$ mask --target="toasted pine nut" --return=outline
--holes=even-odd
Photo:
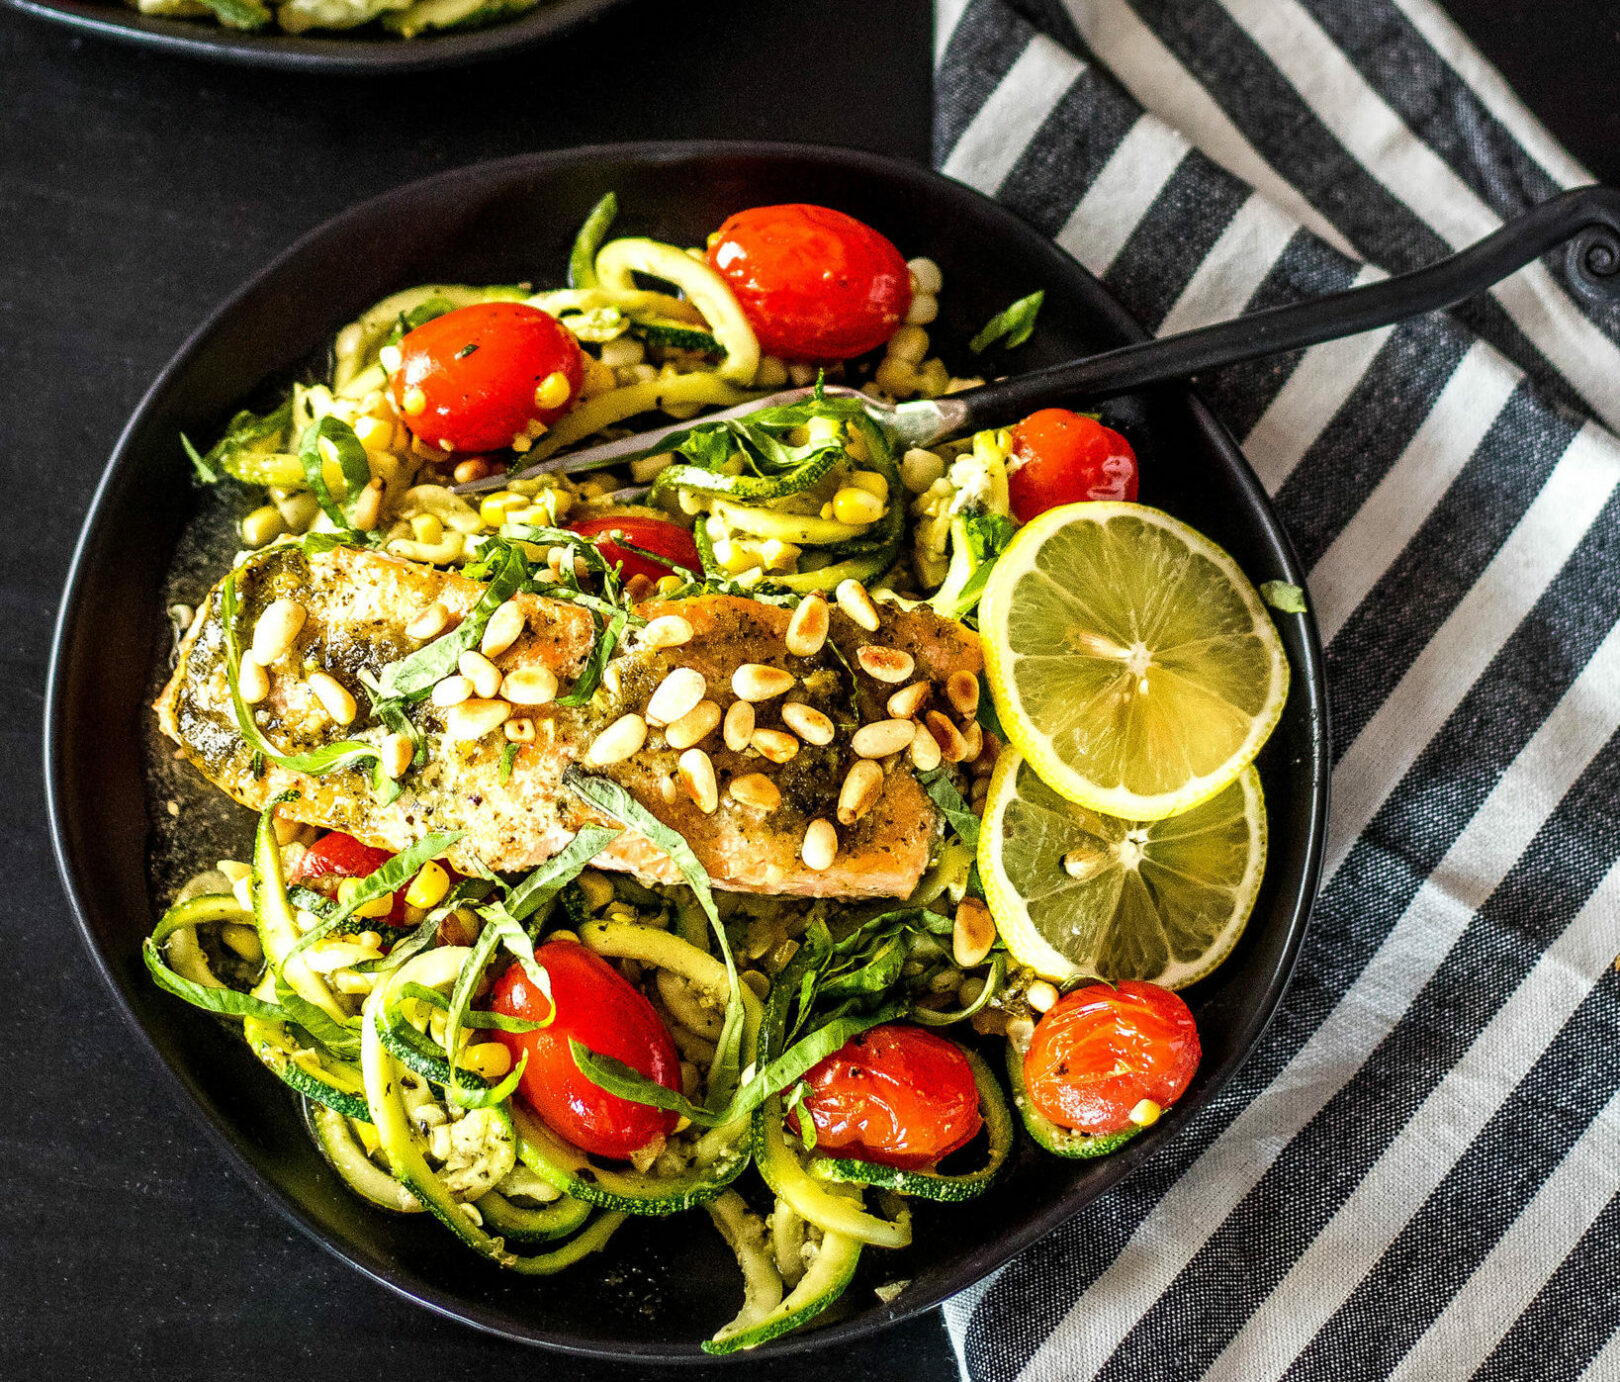
[[[969,720],[976,715],[980,699],[980,686],[977,676],[965,671],[958,671],[951,674],[946,683],[946,698],[959,715]]]
[[[962,761],[977,760],[983,752],[984,744],[984,733],[981,725],[975,719],[968,719],[960,729],[964,745],[964,756]]]
[[[530,665],[507,673],[501,683],[501,694],[507,700],[520,706],[539,706],[548,704],[555,699],[558,688],[558,681],[554,672],[544,666]]]
[[[629,577],[624,586],[624,596],[630,603],[638,604],[650,598],[655,588],[655,582],[644,573],[636,573]]]
[[[524,632],[526,624],[524,613],[515,601],[508,600],[496,608],[486,625],[480,643],[480,650],[485,657],[494,658],[508,650]]]
[[[244,702],[250,705],[258,704],[267,698],[270,690],[270,680],[266,670],[250,652],[241,659],[238,672],[238,689]]]
[[[647,738],[647,722],[638,714],[630,713],[620,717],[596,738],[585,755],[587,763],[593,766],[603,766],[624,761],[639,751]]]
[[[382,480],[374,478],[364,488],[356,500],[353,511],[353,524],[357,531],[372,531],[377,528],[380,520],[384,491]]]
[[[306,622],[307,612],[303,605],[292,599],[278,599],[271,602],[261,614],[256,622],[251,642],[252,656],[262,666],[268,668],[291,647]]]
[[[947,762],[956,763],[964,761],[967,756],[967,746],[962,735],[948,717],[938,711],[929,711],[925,718],[926,725],[939,746],[942,758]]]
[[[449,613],[442,603],[436,602],[430,605],[406,625],[405,632],[411,638],[426,641],[436,637],[445,630],[449,623]]]
[[[535,738],[535,727],[532,719],[526,717],[522,718],[510,719],[504,724],[504,735],[508,742],[523,744],[533,742]]]
[[[671,724],[685,716],[704,700],[707,689],[706,679],[701,672],[689,667],[677,667],[668,673],[649,698],[645,714],[650,724],[661,725]]]
[[[801,846],[800,856],[807,868],[817,872],[824,871],[832,865],[838,852],[838,839],[836,830],[830,822],[824,819],[817,819],[810,822],[805,832]]]
[[[769,992],[771,985],[770,979],[761,971],[751,969],[744,972],[741,976],[742,982],[762,1001]]]
[[[874,645],[862,645],[857,650],[856,657],[859,664],[866,673],[876,679],[887,683],[896,684],[906,681],[915,671],[915,661],[911,655],[901,650]]]
[[[684,645],[692,639],[694,631],[689,621],[680,615],[661,615],[651,620],[642,631],[640,639],[642,646],[652,649],[670,648]]]
[[[458,463],[453,469],[453,477],[456,484],[465,484],[486,478],[492,472],[489,462],[482,458],[471,458]]]
[[[444,709],[465,702],[472,694],[472,685],[466,677],[458,674],[453,674],[442,679],[434,685],[430,697],[434,705]]]
[[[854,824],[866,814],[881,796],[884,783],[883,771],[876,762],[863,758],[852,765],[841,787],[836,812],[839,823],[847,826]]]
[[[891,695],[887,703],[887,711],[892,718],[908,719],[915,718],[930,695],[931,685],[926,681],[919,681],[905,687]]]
[[[909,749],[910,758],[914,767],[921,772],[930,772],[941,765],[941,752],[938,742],[926,726],[919,724]]]
[[[792,733],[766,728],[756,728],[750,742],[752,747],[769,761],[779,764],[786,763],[796,756],[800,743]]]
[[[912,720],[888,719],[861,726],[852,737],[851,748],[860,758],[871,759],[883,758],[907,748],[914,738],[916,727]]]
[[[446,732],[449,738],[456,740],[479,740],[504,723],[511,713],[511,707],[505,700],[483,699],[468,699],[450,707],[445,714]]]
[[[877,612],[869,594],[862,583],[853,579],[846,579],[836,588],[836,599],[840,609],[860,627],[870,632],[876,631],[879,626]]]
[[[809,657],[819,653],[825,642],[830,624],[830,612],[826,600],[819,594],[812,593],[801,602],[792,615],[785,636],[787,651],[794,656]]]
[[[486,699],[494,697],[499,690],[502,682],[502,674],[489,659],[480,653],[469,649],[461,653],[458,659],[458,671],[470,684],[475,695]]]
[[[1038,980],[1029,985],[1025,994],[1026,1001],[1033,1010],[1045,1014],[1059,1001],[1060,995],[1056,987],[1048,981]]]
[[[823,713],[801,702],[788,702],[783,705],[781,712],[784,723],[805,742],[815,745],[825,745],[830,743],[834,736],[834,723]]]
[[[689,749],[708,736],[721,723],[722,713],[717,703],[711,700],[702,700],[686,713],[670,723],[665,730],[665,738],[670,747],[680,750]]]
[[[994,923],[988,908],[978,899],[969,897],[963,899],[956,909],[953,932],[953,957],[960,968],[972,968],[983,962],[994,942],[996,933]]]
[[[718,805],[718,787],[712,762],[705,751],[695,748],[688,748],[678,759],[678,774],[680,782],[687,794],[703,813],[709,814],[715,811]]]
[[[755,729],[756,715],[753,705],[740,699],[727,710],[724,720],[723,736],[726,747],[739,753],[748,747]]]
[[[309,685],[312,692],[331,718],[340,725],[347,725],[353,722],[357,713],[357,705],[353,696],[329,674],[323,671],[316,671],[309,676]]]
[[[732,678],[732,690],[742,700],[748,702],[760,702],[771,699],[786,692],[795,684],[795,677],[785,670],[764,664],[746,663],[738,667]]]
[[[410,767],[415,755],[415,744],[411,737],[404,733],[391,733],[383,740],[381,748],[381,758],[383,770],[388,777],[395,780],[401,778]]]
[[[771,779],[760,773],[751,773],[734,778],[727,790],[732,799],[745,806],[768,812],[777,809],[781,803],[780,791]]]

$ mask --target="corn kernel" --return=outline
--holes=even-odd
[[[420,414],[426,409],[426,399],[423,390],[418,387],[412,387],[405,392],[402,399],[402,410],[408,416],[415,416]]]
[[[437,906],[448,892],[449,880],[446,870],[436,862],[430,861],[424,865],[410,885],[406,894],[406,902],[411,906],[427,909]]]
[[[412,517],[410,521],[413,536],[416,541],[425,545],[436,545],[442,541],[444,533],[442,522],[432,514],[419,514]]]
[[[361,904],[353,910],[352,915],[367,918],[379,918],[387,916],[391,912],[393,900],[392,895],[386,893]],[[363,880],[354,878],[344,879],[339,888],[339,902],[346,906],[351,904],[355,896],[363,886]]]
[[[373,450],[387,451],[394,431],[391,423],[375,417],[363,416],[356,420],[353,427],[356,437],[366,449]]]
[[[881,501],[887,502],[889,489],[887,478],[876,471],[855,470],[849,477],[849,485],[873,495]]]
[[[870,524],[880,518],[884,511],[883,500],[863,489],[843,488],[835,494],[832,502],[834,517],[840,523],[855,525]]]
[[[486,527],[498,528],[504,523],[511,512],[529,505],[528,497],[507,491],[496,491],[482,498],[480,505],[480,519]]]
[[[560,408],[566,404],[572,392],[572,387],[566,374],[561,371],[553,371],[542,380],[535,393],[535,404],[543,410],[550,411]]]
[[[489,1080],[499,1080],[507,1074],[511,1067],[511,1056],[506,1047],[497,1041],[474,1044],[466,1050],[462,1063],[471,1072]]]
[[[1163,1111],[1161,1106],[1153,1100],[1143,1099],[1132,1108],[1128,1116],[1132,1123],[1144,1127],[1149,1126],[1158,1120]]]

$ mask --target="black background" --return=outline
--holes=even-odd
[[[926,161],[929,152],[928,0],[638,0],[574,35],[516,58],[444,75],[371,81],[311,78],[214,67],[77,38],[9,11],[0,14],[0,487],[12,509],[0,572],[0,811],[4,888],[0,917],[0,1047],[8,1056],[0,1116],[0,1380],[285,1379],[289,1377],[425,1379],[513,1375],[620,1380],[646,1374],[539,1355],[431,1316],[359,1277],[287,1227],[222,1162],[127,1033],[79,947],[48,851],[39,763],[40,719],[49,632],[79,521],[118,430],[159,368],[216,302],[301,233],[372,192],[448,167],[523,150],[634,138],[719,137],[797,139],[870,148]],[[1589,0],[1453,0],[1451,11],[1560,138],[1600,176],[1620,181],[1620,104],[1614,100],[1620,17]],[[894,1330],[873,1343],[771,1368],[786,1378],[948,1377],[954,1370],[942,1328],[933,1320]]]

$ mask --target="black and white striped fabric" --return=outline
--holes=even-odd
[[[1555,268],[1534,266],[1456,312],[1223,373],[1205,389],[1270,492],[1301,553],[1327,651],[1335,738],[1331,836],[1313,930],[1286,1002],[1248,1067],[1185,1136],[1071,1224],[946,1311],[965,1374],[976,1382],[1172,1379],[1620,1379],[1620,825],[1620,417],[1620,315],[1571,297]],[[1488,232],[1514,213],[1586,177],[1429,0],[936,0],[936,161],[949,174],[1001,199],[1068,249],[1152,329],[1168,332],[1420,265]]]

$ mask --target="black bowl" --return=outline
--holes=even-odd
[[[277,69],[357,75],[403,73],[462,65],[507,53],[564,33],[614,6],[622,0],[542,0],[538,7],[504,22],[465,32],[430,33],[408,40],[388,35],[371,25],[353,34],[327,30],[292,36],[273,27],[255,33],[228,28],[211,19],[183,19],[143,14],[117,0],[2,0],[22,12],[96,36],[220,62]]]
[[[606,1254],[542,1284],[504,1274],[463,1252],[432,1222],[388,1216],[347,1195],[309,1143],[292,1100],[211,1020],[156,990],[144,974],[138,949],[155,916],[148,871],[153,828],[143,796],[142,745],[152,719],[143,697],[169,637],[160,590],[195,497],[176,433],[209,438],[244,397],[305,359],[350,317],[390,291],[421,280],[491,282],[559,276],[574,227],[604,190],[618,191],[627,229],[695,244],[728,213],[751,204],[799,199],[835,205],[878,226],[909,254],[929,253],[945,271],[939,342],[964,342],[996,309],[1040,286],[1048,293],[1037,334],[1016,358],[1026,368],[1141,338],[1142,332],[1089,273],[1005,210],[962,186],[918,167],[866,154],[775,144],[644,144],[528,156],[448,173],[367,202],[305,238],[216,313],[163,372],[122,436],[90,511],[63,602],[53,658],[47,724],[50,806],[59,865],[89,947],[131,1020],[189,1094],[228,1153],[294,1222],[359,1269],[428,1307],[507,1337],[618,1359],[698,1360],[698,1342],[732,1314],[741,1300],[735,1265],[701,1217],[627,1225]],[[1194,1085],[1160,1125],[1111,1158],[1070,1163],[1021,1147],[996,1189],[968,1206],[918,1206],[915,1245],[903,1253],[868,1252],[861,1278],[831,1322],[765,1347],[775,1354],[861,1336],[944,1301],[1056,1227],[1175,1136],[1248,1056],[1279,999],[1305,931],[1322,846],[1329,768],[1320,649],[1310,616],[1280,620],[1295,676],[1286,714],[1260,762],[1271,818],[1271,859],[1252,923],[1228,962],[1189,992],[1206,1052]],[[1232,439],[1188,390],[1166,387],[1110,403],[1106,415],[1129,435],[1143,460],[1143,500],[1187,516],[1234,555],[1253,580],[1303,581],[1288,541]],[[870,1286],[902,1278],[910,1283],[885,1305]]]

